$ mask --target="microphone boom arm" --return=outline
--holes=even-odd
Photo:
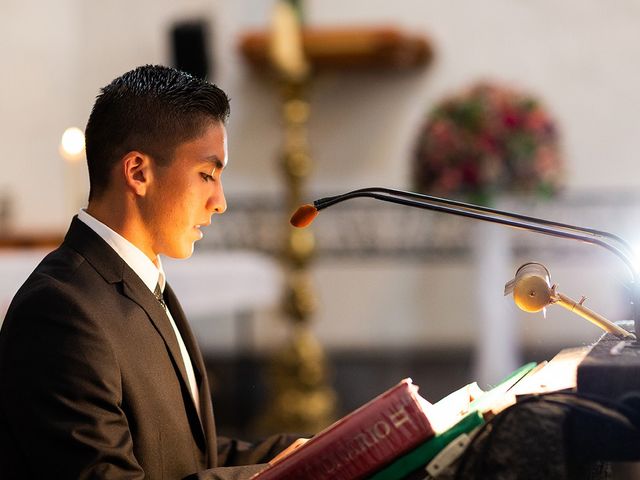
[[[631,257],[635,257],[632,247],[623,238],[611,233],[594,229],[524,215],[513,212],[509,212],[464,202],[417,193],[381,187],[372,187],[368,188],[360,189],[344,194],[332,197],[326,197],[315,201],[314,204],[318,210],[350,198],[369,195],[359,195],[366,193],[379,193],[397,197],[411,198],[459,208],[469,211],[492,214],[536,224],[557,227],[568,231],[572,231],[608,239],[619,244],[625,254]]]
[[[632,250],[628,243],[616,235],[598,230],[566,224],[544,219],[489,208],[457,201],[410,192],[379,187],[372,187],[355,190],[341,195],[326,197],[314,201],[314,206],[318,211],[349,199],[363,197],[418,208],[504,225],[512,228],[532,231],[537,233],[560,238],[566,238],[599,246],[609,251],[618,257],[627,266],[632,278],[631,292],[632,302],[632,315],[634,323],[634,329],[636,333],[640,330],[640,300],[638,296],[638,280],[639,276]],[[615,242],[618,246],[611,244]]]

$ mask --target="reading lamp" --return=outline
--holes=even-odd
[[[546,235],[574,240],[599,246],[606,249],[618,257],[627,267],[632,277],[631,292],[632,317],[636,334],[640,328],[640,300],[638,296],[638,282],[639,276],[631,247],[622,238],[607,232],[519,214],[428,195],[380,187],[372,187],[355,190],[341,195],[321,198],[298,208],[291,218],[291,224],[296,227],[307,227],[314,219],[320,210],[353,198],[363,197],[475,219],[539,233]],[[519,268],[514,279],[505,285],[505,294],[514,293],[514,299],[519,307],[526,311],[539,311],[552,304],[560,305],[578,314],[619,338],[636,340],[636,336],[582,305],[583,300],[577,302],[556,291],[555,285],[550,285],[548,269],[538,263],[528,263]]]
[[[550,305],[558,305],[586,319],[607,332],[624,339],[636,339],[636,336],[583,305],[585,297],[577,302],[569,297],[557,291],[557,285],[550,285],[550,275],[548,269],[542,264],[535,262],[529,262],[519,267],[516,273],[515,278],[506,283],[504,292],[505,296],[513,293],[514,301],[521,310],[532,313],[541,311]]]

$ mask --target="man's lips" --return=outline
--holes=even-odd
[[[204,235],[201,229],[203,227],[210,225],[210,220],[200,224],[196,224],[194,227],[194,229],[198,232],[200,239],[202,239]]]

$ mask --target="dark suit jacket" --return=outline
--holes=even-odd
[[[74,218],[63,244],[43,260],[14,297],[0,331],[0,479],[49,478],[180,479],[206,469],[213,469],[197,478],[247,478],[260,467],[222,469],[218,466],[251,464],[265,461],[289,443],[289,438],[272,438],[256,446],[216,437],[209,387],[202,357],[180,306],[170,287],[165,288],[166,301],[191,357],[199,387],[201,415],[199,419],[189,391],[185,369],[174,332],[162,307],[142,281],[115,252],[88,226]]]

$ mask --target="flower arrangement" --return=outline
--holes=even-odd
[[[466,197],[474,203],[488,204],[495,195],[502,192],[531,193],[549,197],[560,189],[563,178],[563,169],[556,125],[538,100],[531,96],[505,87],[488,83],[479,83],[464,91],[446,99],[432,111],[420,133],[415,152],[413,171],[416,190],[443,197]]]

